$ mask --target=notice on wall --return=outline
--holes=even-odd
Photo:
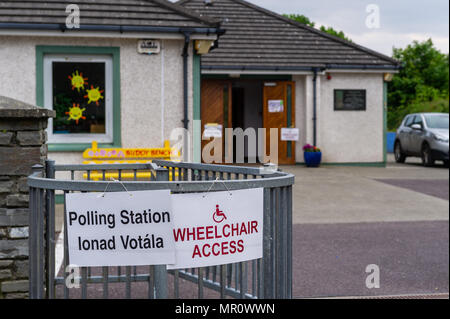
[[[281,141],[298,141],[300,133],[298,128],[281,128]]]
[[[175,245],[173,233],[173,220],[171,196],[169,190],[157,190],[155,191],[100,193],[74,193],[66,194],[66,214],[68,238],[69,263],[79,266],[128,266],[172,264],[176,262],[175,255]]]
[[[205,267],[240,262],[262,258],[263,250],[263,189],[242,190],[230,192],[216,192],[189,194],[176,194],[172,195],[175,250],[176,248],[176,263],[168,265],[168,269],[176,269]]]
[[[268,107],[269,113],[277,113],[284,112],[284,101],[282,100],[269,100],[268,103]]]
[[[223,134],[223,125],[215,124],[206,124],[204,127],[203,137],[204,139],[215,138],[222,138]]]

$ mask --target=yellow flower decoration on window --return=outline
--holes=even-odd
[[[69,115],[68,121],[73,120],[75,120],[76,124],[78,125],[80,119],[81,119],[85,120],[86,118],[87,117],[83,116],[83,112],[86,110],[85,108],[81,109],[80,108],[79,104],[77,104],[73,103],[73,107],[69,108],[69,111],[64,113],[67,115]]]
[[[83,73],[79,73],[77,69],[75,72],[68,76],[68,77],[71,81],[72,86],[72,90],[74,90],[76,88],[78,91],[79,92],[81,87],[84,91],[84,85],[85,85],[89,84],[87,82],[88,78],[84,78],[83,75]]]
[[[95,102],[97,106],[99,106],[99,102],[97,102],[101,99],[104,99],[104,97],[100,94],[104,92],[104,90],[99,90],[99,87],[95,88],[91,84],[91,89],[86,90],[88,94],[83,97],[88,98],[88,104],[92,103],[90,102]]]

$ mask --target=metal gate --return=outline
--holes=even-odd
[[[280,171],[272,171],[268,168],[254,168],[157,161],[147,164],[69,165],[55,165],[54,161],[47,160],[45,166],[35,165],[27,183],[30,187],[29,246],[30,284],[30,298],[194,298],[224,298],[228,297],[247,299],[287,299],[292,298],[292,186],[294,182],[294,176]],[[56,209],[65,213],[65,194],[73,192],[104,192],[108,185],[108,191],[114,192],[123,191],[124,186],[130,191],[170,189],[174,193],[187,193],[264,188],[263,258],[247,262],[209,267],[171,271],[166,270],[166,266],[124,267],[81,267],[79,272],[69,273],[70,267],[68,257],[67,230],[65,216],[61,245],[57,245],[55,214]],[[61,269],[55,269],[55,255],[61,255],[62,262]],[[66,282],[79,282],[79,289],[70,289]],[[118,177],[119,183],[112,183],[107,180],[112,175]],[[100,180],[91,180],[94,175],[101,176]],[[148,176],[147,181],[137,176]]]

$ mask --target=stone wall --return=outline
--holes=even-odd
[[[27,177],[31,172],[31,167],[35,164],[43,164],[47,156],[46,133],[47,122],[49,117],[54,117],[54,111],[47,110],[23,103],[19,101],[0,96],[0,298],[28,298],[28,279],[29,273],[28,266],[28,240],[29,192],[27,184]]]

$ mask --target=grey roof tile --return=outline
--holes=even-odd
[[[202,67],[206,69],[234,67],[266,69],[272,67],[294,68],[303,67],[325,67],[329,65],[342,65],[381,66],[396,67],[398,62],[379,53],[296,22],[275,13],[242,0],[213,0],[213,5],[205,5],[204,0],[182,0],[177,3],[191,10],[203,17],[210,17],[222,20],[221,27],[226,30],[226,34],[221,36],[219,42],[219,47],[206,55],[202,56]]]
[[[2,0],[0,3],[0,23],[43,24],[65,24],[68,14],[65,12],[67,5],[75,3],[79,6],[81,23],[87,25],[130,26],[187,27],[197,28],[218,26],[218,22],[206,17],[202,18],[182,7],[165,0],[50,0],[27,0],[23,1],[11,0]]]

